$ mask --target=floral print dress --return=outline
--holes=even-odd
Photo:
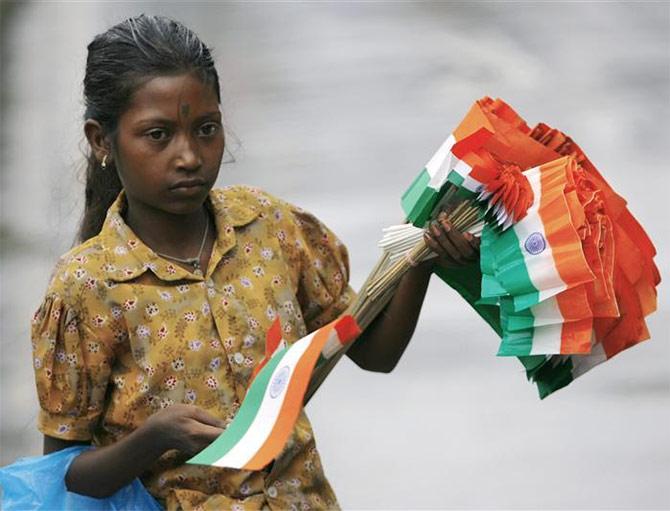
[[[122,217],[126,202],[123,191],[110,208],[100,234],[66,253],[57,264],[43,302],[34,315],[32,327],[33,360],[40,407],[38,427],[45,435],[68,440],[91,441],[95,446],[113,443],[137,428],[153,413],[176,402],[196,405],[228,422],[232,420],[244,396],[253,368],[264,356],[265,332],[278,316],[289,344],[342,314],[355,296],[348,284],[349,271],[347,251],[334,234],[312,215],[255,188],[235,186],[211,190],[207,204],[215,219],[217,237],[205,275],[195,274],[157,255],[134,234]],[[339,506],[323,472],[310,424],[303,411],[285,449],[269,470],[253,472],[184,464],[185,458],[176,451],[167,451],[142,478],[148,490],[168,509],[327,509]]]

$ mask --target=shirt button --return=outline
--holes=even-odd
[[[214,289],[214,284],[213,280],[209,279],[208,279],[206,283],[207,288],[210,289]]]
[[[274,486],[270,486],[267,490],[267,494],[272,498],[276,498],[278,493],[276,487]]]
[[[244,360],[244,357],[242,353],[238,352],[234,354],[234,360],[237,364],[241,364]]]

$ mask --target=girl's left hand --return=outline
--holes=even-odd
[[[437,220],[431,221],[428,229],[424,236],[425,242],[438,256],[437,264],[445,268],[453,268],[468,265],[478,261],[479,257],[479,252],[480,238],[474,236],[469,233],[462,233],[453,227],[447,219],[446,214],[442,212],[439,215]]]

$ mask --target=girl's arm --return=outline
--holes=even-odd
[[[177,449],[189,457],[202,450],[223,432],[224,423],[196,406],[177,404],[155,413],[140,427],[116,443],[84,452],[73,461],[66,475],[66,485],[69,491],[97,498],[102,498],[110,496],[146,471],[162,454],[171,449]],[[44,454],[75,445],[79,445],[84,442],[67,441],[45,436],[44,447]]]
[[[425,235],[425,241],[438,255],[437,261],[431,260],[421,264],[407,272],[403,277],[391,301],[346,353],[362,369],[389,373],[396,366],[412,336],[419,316],[434,264],[438,264],[448,267],[462,266],[466,264],[474,264],[478,259],[479,240],[467,233],[463,234],[452,228],[443,214],[439,220],[430,225],[430,233]]]

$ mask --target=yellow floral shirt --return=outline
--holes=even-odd
[[[289,344],[342,314],[355,295],[348,285],[349,272],[347,250],[323,224],[310,214],[255,188],[237,186],[211,190],[207,203],[215,219],[217,237],[205,276],[195,274],[155,254],[129,229],[122,216],[126,201],[123,191],[109,210],[101,233],[64,255],[56,266],[44,301],[33,317],[32,337],[36,383],[41,409],[37,426],[46,435],[62,439],[89,441],[96,445],[112,444],[142,424],[151,414],[174,403],[194,404],[229,422],[234,417],[247,388],[253,368],[264,357],[265,333],[278,316]],[[287,445],[270,470],[252,472],[184,464],[185,458],[176,451],[168,451],[142,479],[148,490],[169,509],[317,509],[337,507],[337,501],[323,473],[309,421],[303,411]]]

